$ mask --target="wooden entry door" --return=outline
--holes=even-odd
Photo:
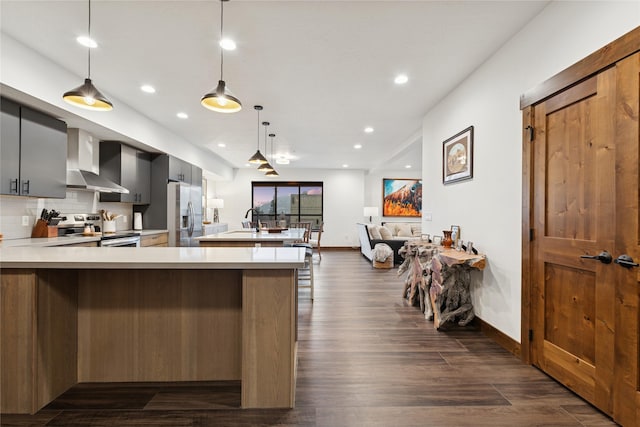
[[[640,400],[638,389],[638,268],[627,268],[613,261],[622,254],[630,255],[636,262],[640,260],[638,218],[639,175],[638,168],[639,55],[636,54],[584,81],[561,92],[534,106],[531,119],[535,130],[532,152],[532,217],[533,239],[531,243],[531,359],[533,363],[600,409],[618,420],[621,416],[634,426]],[[633,418],[627,418],[626,412],[633,413]]]

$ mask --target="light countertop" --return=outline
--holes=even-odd
[[[300,268],[304,266],[305,254],[304,248],[290,247],[238,247],[228,248],[173,247],[60,247],[52,248],[30,247],[0,248],[0,268],[35,268],[58,269],[279,269]]]
[[[197,237],[196,240],[201,241],[218,241],[241,242],[245,241],[254,242],[285,241],[290,241],[301,240],[304,235],[304,229],[289,229],[279,233],[268,233],[262,232],[258,233],[253,229],[237,229],[221,233],[206,235],[201,237]]]
[[[29,238],[5,240],[0,241],[0,248],[23,247],[42,247],[61,246],[89,242],[95,242],[100,240],[101,236],[90,236],[74,235],[73,237],[63,236],[48,238]],[[136,232],[141,234],[141,236],[158,234],[167,232],[169,230],[118,230],[118,232]]]

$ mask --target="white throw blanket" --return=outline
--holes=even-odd
[[[393,256],[393,251],[390,246],[384,243],[379,243],[374,246],[373,252],[373,259],[377,262],[385,262],[388,258]]]

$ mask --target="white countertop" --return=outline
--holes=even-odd
[[[221,233],[206,235],[201,237],[197,237],[196,240],[201,241],[244,241],[257,242],[280,241],[290,241],[301,240],[304,235],[304,229],[289,229],[279,233],[270,233],[262,232],[258,233],[253,229],[237,229]]]
[[[48,238],[29,238],[5,240],[0,241],[0,248],[21,247],[45,247],[69,245],[87,242],[98,241],[102,238],[99,236],[90,236],[74,235],[73,237],[63,236]],[[167,232],[169,230],[118,230],[118,232],[133,232],[140,233],[141,236],[158,234]]]
[[[300,268],[304,266],[305,249],[296,247],[234,247],[212,248],[188,247],[58,247],[31,247],[0,248],[0,268],[36,268],[59,269],[279,269]]]

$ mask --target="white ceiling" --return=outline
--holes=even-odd
[[[92,51],[92,78],[96,86],[114,101],[114,110],[103,114],[118,114],[118,103],[124,103],[194,144],[206,147],[235,167],[242,168],[257,146],[258,130],[255,103],[265,106],[259,120],[272,122],[268,132],[276,133],[275,153],[292,155],[291,168],[341,168],[343,164],[360,169],[402,169],[408,164],[420,169],[422,117],[440,100],[546,6],[547,1],[251,1],[235,0],[225,3],[225,35],[237,41],[238,49],[225,54],[224,79],[243,105],[243,111],[231,115],[212,112],[200,106],[200,98],[216,86],[220,67],[219,32],[220,10],[219,1],[92,0],[92,35],[100,47]],[[87,73],[86,49],[75,42],[76,37],[87,33],[87,1],[23,1],[1,0],[0,7],[2,31],[78,75],[78,86]],[[393,77],[399,72],[408,74],[410,80],[404,87],[393,84]],[[156,94],[144,94],[138,87],[146,82],[157,88]],[[190,114],[188,121],[176,118],[178,110]],[[263,151],[264,126],[260,126],[260,143]],[[367,125],[376,129],[369,135],[362,131]],[[363,144],[362,150],[353,149],[354,144]],[[60,94],[71,89],[60,86]]]

